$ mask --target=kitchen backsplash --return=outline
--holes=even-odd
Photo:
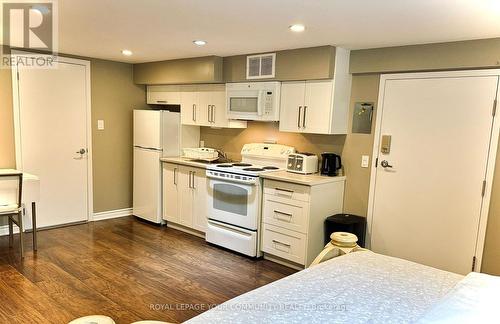
[[[229,158],[236,160],[241,159],[240,151],[243,145],[247,143],[259,143],[272,140],[279,144],[283,144],[293,146],[300,152],[307,152],[314,153],[319,155],[323,152],[333,152],[337,154],[342,153],[346,137],[345,135],[332,135],[306,134],[283,132],[279,132],[279,123],[265,122],[248,122],[248,127],[245,129],[216,129],[205,127],[201,127],[201,140],[205,142],[205,147],[217,148],[222,150],[227,153]]]

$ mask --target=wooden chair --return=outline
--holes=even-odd
[[[24,257],[24,242],[23,219],[23,211],[24,207],[22,201],[23,175],[20,171],[19,173],[8,173],[0,174],[0,182],[4,181],[17,182],[16,186],[7,186],[11,190],[15,188],[16,193],[15,196],[15,201],[0,202],[0,217],[8,217],[9,233],[9,246],[12,247],[13,243],[13,224],[16,224],[19,228],[20,240],[20,251],[21,257]],[[36,228],[36,215],[35,204],[32,203],[33,234],[33,249],[37,251]]]

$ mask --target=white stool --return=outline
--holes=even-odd
[[[115,324],[114,320],[111,318],[107,316],[101,315],[89,315],[91,316],[87,316],[76,319],[68,323],[69,324]]]

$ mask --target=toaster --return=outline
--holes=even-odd
[[[305,174],[312,174],[318,172],[318,156],[314,154],[308,153],[294,153],[288,155],[287,162],[287,171],[296,173]]]

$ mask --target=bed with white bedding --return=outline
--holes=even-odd
[[[188,323],[397,323],[413,323],[420,319],[463,278],[463,276],[407,261],[366,251],[353,253],[332,259],[237,297],[188,321]]]

